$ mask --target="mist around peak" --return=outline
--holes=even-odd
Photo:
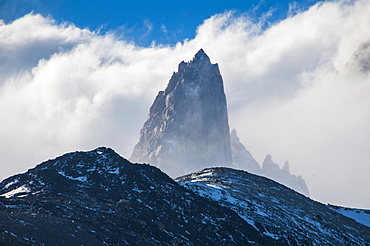
[[[130,160],[134,162],[142,162],[156,165],[171,176],[176,177],[208,167],[233,167],[269,177],[290,187],[303,194],[309,196],[309,192],[306,184],[302,177],[289,174],[289,166],[282,169],[271,160],[271,155],[267,155],[266,160],[262,163],[262,168],[240,141],[234,128],[229,134],[228,114],[225,95],[223,87],[223,81],[217,65],[213,65],[204,50],[200,49],[190,62],[181,62],[178,67],[178,71],[173,74],[165,90],[159,92],[151,107],[148,118],[140,132],[140,138],[134,149]]]

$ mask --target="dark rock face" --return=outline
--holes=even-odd
[[[219,205],[215,202],[207,200],[180,186],[168,176],[155,167],[142,164],[132,164],[110,149],[102,147],[92,151],[70,153],[43,163],[23,174],[16,175],[0,182],[0,245],[248,245],[254,243],[258,245],[277,245],[278,241],[262,235],[234,212]]]
[[[180,62],[178,72],[174,73],[165,90],[159,92],[150,110],[149,116],[140,133],[140,139],[134,150],[130,160],[134,162],[144,162],[156,165],[171,176],[176,176],[210,166],[223,166],[232,165],[227,108],[222,78],[217,64],[211,64],[209,57],[201,49],[190,62]]]
[[[262,234],[278,240],[285,245],[370,245],[370,228],[348,217],[342,215],[343,212],[337,212],[333,208],[310,199],[270,179],[256,175],[243,171],[226,168],[208,168],[199,172],[186,175],[176,179],[183,186],[193,191],[197,194],[212,201],[217,201],[220,205],[233,210],[242,218]]]

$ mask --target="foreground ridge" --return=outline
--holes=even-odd
[[[237,245],[370,245],[370,228],[343,215],[341,208],[321,204],[267,178],[229,168],[210,168],[178,178],[176,182],[156,167],[145,164],[133,164],[120,156],[110,148],[101,147],[91,151],[70,153],[42,163],[24,173],[7,178],[0,183],[0,245]]]
[[[262,234],[284,242],[285,245],[370,245],[370,228],[362,224],[358,223],[349,217],[343,216],[341,211],[336,211],[331,207],[312,200],[304,195],[300,194],[289,188],[267,178],[252,174],[244,171],[236,170],[229,168],[207,168],[203,170],[174,179],[185,187],[199,195],[208,199],[219,203],[220,205],[233,210],[242,218]]]
[[[262,235],[234,212],[219,205],[215,202],[207,200],[180,186],[158,168],[143,164],[132,164],[109,148],[101,147],[91,151],[69,153],[57,158],[40,164],[24,173],[13,176],[0,182],[0,245],[145,245],[279,245],[279,241]]]

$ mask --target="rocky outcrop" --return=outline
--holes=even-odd
[[[231,166],[232,162],[227,107],[222,78],[217,64],[213,64],[201,48],[191,62],[181,62],[178,67],[178,71],[173,74],[165,90],[159,92],[150,110],[149,116],[140,133],[140,139],[135,147],[130,160],[134,162],[146,162],[157,166],[171,176],[177,176],[211,166]]]
[[[370,70],[370,42],[365,42],[367,43],[362,43],[352,55],[344,68],[344,72],[350,73],[351,74],[355,73],[360,74],[367,74]]]
[[[272,179],[293,189],[298,192],[307,196],[309,196],[309,191],[304,179],[300,176],[295,176],[297,175],[290,174],[289,167],[289,163],[290,162],[286,161],[281,169],[280,169],[279,165],[273,162],[272,159],[271,155],[268,154],[265,159],[262,165],[262,175],[263,175]]]
[[[269,153],[265,158],[262,165],[262,171],[265,175],[270,177],[272,176],[276,176],[278,175],[274,175],[280,171],[279,165],[273,162],[272,159],[272,157]]]
[[[297,176],[290,173],[288,160],[285,163],[281,169],[278,164],[274,163],[270,154],[267,155],[262,165],[262,170],[258,163],[251,154],[240,141],[235,129],[230,134],[231,147],[233,162],[234,167],[256,174],[268,177],[295,190],[296,191],[309,197],[309,191],[304,179],[300,176]]]

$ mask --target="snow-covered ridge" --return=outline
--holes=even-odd
[[[345,216],[353,219],[359,223],[360,223],[366,226],[370,227],[370,210],[366,209],[362,209],[350,208],[332,205],[329,204],[328,206],[335,211]]]
[[[201,171],[180,177],[176,179],[181,185],[190,190],[203,197],[216,202],[223,206],[233,210],[249,224],[265,235],[281,241],[286,245],[368,245],[370,238],[370,228],[362,225],[330,209],[325,205],[314,201],[278,183],[266,178],[243,171],[226,168],[208,168]]]
[[[57,158],[40,164],[24,173],[9,178],[0,183],[0,223],[4,230],[0,230],[0,245],[55,245],[62,244],[95,245],[250,245],[275,245],[275,240],[265,235],[261,234],[232,211],[224,208],[213,202],[208,201],[185,189],[157,168],[146,164],[132,164],[109,148],[99,148],[93,151],[69,153]]]

